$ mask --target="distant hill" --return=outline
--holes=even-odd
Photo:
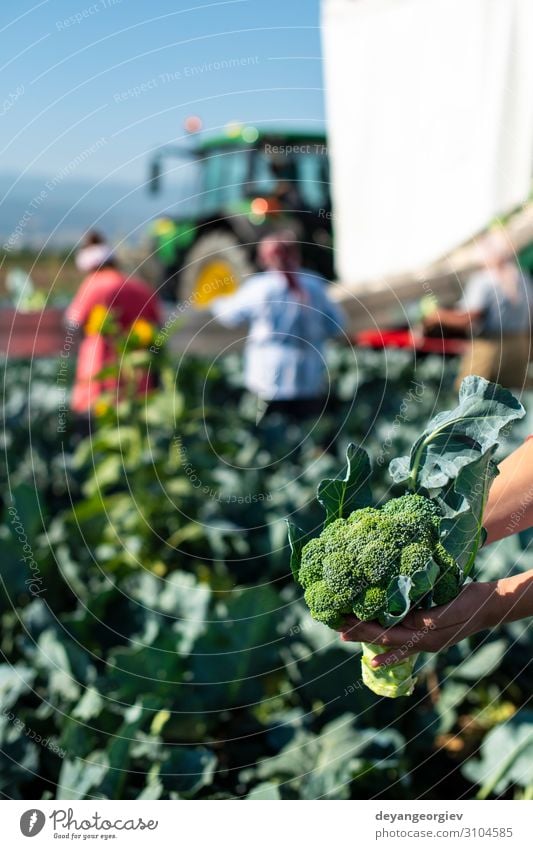
[[[70,246],[90,227],[101,229],[114,241],[124,238],[133,243],[139,243],[146,231],[147,222],[156,216],[167,204],[172,208],[179,200],[179,190],[175,187],[166,186],[166,191],[155,199],[148,194],[146,187],[116,183],[104,182],[95,188],[96,182],[67,178],[61,181],[53,177],[23,176],[15,186],[16,175],[0,172],[0,250],[11,238],[10,245],[18,248],[26,246],[39,247],[50,237],[50,244],[54,246]]]

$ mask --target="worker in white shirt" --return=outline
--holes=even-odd
[[[523,273],[514,259],[512,244],[502,229],[489,234],[480,244],[480,260],[485,269],[476,273],[468,280],[463,297],[455,309],[439,308],[426,317],[424,324],[427,331],[443,329],[470,337],[470,343],[462,359],[457,382],[458,387],[467,374],[476,374],[514,389],[522,389],[526,386],[530,358],[533,291],[529,276]]]
[[[343,334],[344,315],[329,297],[326,281],[315,273],[301,268],[299,250],[294,235],[288,230],[265,237],[258,246],[258,260],[266,270],[249,277],[235,295],[213,301],[212,310],[219,321],[230,328],[245,323],[250,325],[245,350],[245,386],[263,402],[266,412],[281,412],[293,418],[302,418],[319,414],[325,407],[328,393],[327,370],[323,346],[327,338]]]

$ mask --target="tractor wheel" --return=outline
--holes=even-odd
[[[234,293],[240,286],[244,278],[256,270],[251,261],[245,247],[241,245],[233,233],[224,230],[210,231],[199,239],[186,255],[180,280],[181,300],[191,303],[194,308],[205,309],[210,301],[220,296]]]

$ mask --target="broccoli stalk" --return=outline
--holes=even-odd
[[[376,694],[384,697],[395,698],[403,696],[410,696],[413,692],[417,680],[413,675],[414,668],[419,654],[413,655],[401,662],[385,667],[375,668],[370,665],[373,658],[388,651],[384,646],[362,643],[362,678],[365,685]]]

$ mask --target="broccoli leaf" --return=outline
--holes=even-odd
[[[387,590],[388,600],[388,609],[381,617],[384,625],[391,626],[400,622],[406,615],[410,607],[410,594],[412,586],[412,580],[410,576],[400,575],[391,581]]]
[[[482,525],[483,513],[490,485],[498,473],[497,467],[492,459],[494,448],[468,466],[464,466],[459,473],[455,482],[441,497],[440,502],[445,515],[441,522],[442,541],[445,547],[454,558],[463,571],[465,578],[471,572],[478,549],[483,544],[486,533]]]
[[[439,575],[439,565],[430,557],[425,568],[416,571],[411,576],[399,575],[390,582],[387,592],[388,600],[388,608],[381,618],[384,625],[391,626],[400,622],[408,612],[413,603],[417,603],[433,589]]]
[[[371,475],[370,462],[367,452],[362,448],[350,442],[346,452],[346,459],[347,465],[345,478],[325,479],[318,485],[317,498],[326,511],[325,527],[333,521],[339,518],[346,518],[354,510],[371,505],[372,498],[369,481]]]
[[[439,566],[431,557],[425,568],[414,572],[411,577],[411,584],[410,597],[412,602],[418,602],[432,590],[436,582],[439,575]]]
[[[393,460],[388,468],[395,483],[407,481],[409,488],[416,490],[425,489],[432,498],[457,477],[462,468],[477,460],[495,447],[502,429],[512,421],[523,417],[525,413],[523,406],[509,391],[478,376],[470,375],[463,380],[459,394],[459,404],[455,409],[438,414],[430,423],[413,447],[409,458],[404,457]]]
[[[525,412],[519,401],[507,390],[480,377],[472,375],[463,380],[459,394],[459,404],[454,410],[438,414],[415,443],[409,457],[403,457],[392,461],[389,468],[391,476],[396,483],[407,481],[409,489],[422,490],[439,501],[445,516],[441,523],[442,541],[447,550],[452,554],[462,569],[465,577],[471,572],[477,552],[485,535],[482,525],[482,517],[489,489],[497,470],[492,458],[502,429],[513,421],[523,417]]]
[[[482,785],[476,797],[482,800],[494,795],[501,795],[511,783],[526,788],[533,782],[533,716],[530,711],[521,709],[507,723],[498,725],[490,731],[484,739],[480,751],[481,759],[470,758],[462,765],[462,772],[468,779]]]
[[[299,572],[301,560],[301,553],[304,546],[309,540],[311,537],[289,520],[287,520],[288,533],[288,537],[291,550],[290,566],[292,574],[295,580],[298,581]]]

